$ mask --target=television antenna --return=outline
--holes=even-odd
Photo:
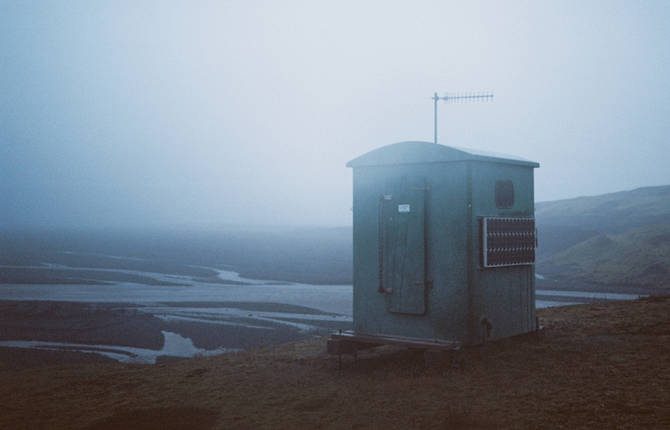
[[[488,101],[492,100],[494,96],[493,93],[487,92],[465,93],[457,93],[453,94],[447,93],[441,97],[435,92],[432,98],[434,102],[434,143],[437,144],[438,140],[437,127],[438,129],[437,112],[437,102],[442,99],[445,103],[450,101],[457,102],[455,101],[467,102]]]

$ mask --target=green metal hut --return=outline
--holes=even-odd
[[[398,143],[378,148],[350,161],[347,166],[353,168],[353,246],[354,266],[353,331],[344,336],[350,341],[436,345],[474,344],[536,330],[534,265],[536,241],[533,174],[539,163],[509,156],[488,154],[420,141]]]

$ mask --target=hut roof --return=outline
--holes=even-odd
[[[385,165],[439,163],[471,160],[520,165],[534,168],[539,167],[539,163],[514,156],[447,146],[424,141],[405,141],[381,147],[364,154],[348,162],[346,167],[380,166]]]

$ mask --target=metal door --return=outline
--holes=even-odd
[[[403,177],[397,182],[391,184],[380,200],[380,269],[380,290],[388,294],[389,312],[408,314],[424,314],[426,310],[425,247],[425,179],[421,177]]]

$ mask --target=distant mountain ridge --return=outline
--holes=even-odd
[[[654,288],[670,288],[670,185],[641,188],[596,196],[536,203],[536,219],[540,234],[540,246],[538,250],[537,267],[539,272],[551,274],[565,280],[576,280],[601,284],[615,284]]]
[[[670,223],[639,227],[620,234],[601,234],[575,245],[552,256],[549,263],[563,267],[574,276],[584,280],[601,283],[643,285],[654,286],[666,288],[670,287]]]
[[[544,225],[579,226],[583,230],[591,229],[610,232],[617,231],[622,231],[633,227],[670,221],[670,185],[643,187],[628,191],[623,191],[593,196],[587,196],[568,199],[536,203],[535,217]]]

